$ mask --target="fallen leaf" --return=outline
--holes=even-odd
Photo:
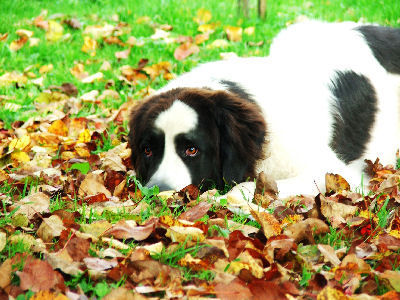
[[[193,54],[197,53],[200,51],[199,47],[195,44],[187,42],[182,44],[175,49],[174,54],[175,59],[179,60],[183,60],[189,56]]]
[[[85,179],[82,182],[80,186],[78,191],[79,195],[83,196],[92,195],[96,195],[102,193],[109,197],[111,196],[111,192],[107,190],[105,186],[104,185],[104,181],[102,172],[98,172],[96,171],[86,175]]]
[[[98,40],[105,37],[111,36],[115,28],[112,25],[108,24],[104,24],[103,26],[97,25],[91,25],[86,27],[83,32],[84,35],[89,35],[96,40]]]
[[[46,40],[51,41],[49,42],[54,42],[58,41],[62,38],[63,34],[63,28],[61,24],[53,20],[49,20],[48,23],[48,29],[46,33]]]
[[[294,239],[296,242],[300,242],[301,240],[305,239],[313,243],[314,243],[313,237],[314,233],[316,235],[330,232],[329,227],[326,223],[321,220],[314,218],[310,218],[288,226],[283,233],[289,237]]]
[[[230,26],[226,26],[224,29],[227,35],[227,37],[229,41],[238,42],[242,40],[242,36],[243,30],[241,27]]]
[[[81,51],[82,51],[89,54],[90,56],[94,56],[96,55],[97,41],[89,36],[85,36],[84,39],[84,43],[81,49]]]
[[[10,50],[13,51],[17,51],[19,50],[28,42],[29,38],[30,37],[25,36],[21,36],[18,40],[12,41],[10,44]]]
[[[83,64],[79,63],[76,63],[73,68],[70,69],[71,74],[77,78],[77,79],[81,80],[89,76],[89,74],[83,69],[85,68]]]
[[[68,128],[65,123],[61,120],[57,120],[53,122],[48,129],[48,132],[57,135],[66,137],[67,135],[68,137]]]
[[[108,236],[112,236],[118,239],[125,239],[132,238],[138,241],[143,240],[150,236],[150,235],[154,230],[158,219],[152,219],[143,226],[131,225],[128,221],[122,220],[118,222],[109,229],[107,231],[105,235]]]
[[[340,263],[340,261],[336,254],[334,249],[330,245],[318,244],[318,249],[325,258],[328,261],[334,266],[338,266]]]
[[[211,20],[212,16],[211,12],[210,11],[203,8],[201,8],[197,11],[195,19],[194,20],[196,23],[201,24],[207,23]]]
[[[83,83],[93,83],[93,82],[101,80],[104,76],[105,75],[101,72],[98,72],[94,74],[84,78],[80,81]]]
[[[337,174],[327,173],[325,176],[325,181],[326,189],[327,193],[332,191],[337,193],[345,190],[350,191],[350,186],[348,183],[341,175]]]
[[[227,40],[221,39],[217,39],[215,40],[210,44],[205,47],[208,49],[225,48],[229,46],[229,42]]]
[[[53,268],[54,269],[58,269],[62,271],[63,273],[68,274],[72,276],[77,276],[81,274],[82,272],[80,269],[81,264],[80,263],[73,260],[66,249],[62,249],[62,250],[58,252],[48,253],[45,256],[46,260]]]
[[[122,51],[116,52],[115,53],[115,57],[118,59],[127,59],[129,57],[131,49],[129,48],[127,49]]]
[[[259,212],[252,210],[251,211],[252,215],[261,226],[263,230],[264,234],[267,239],[273,236],[278,235],[281,233],[282,229],[279,222],[276,220],[274,216],[266,212]]]
[[[0,288],[2,288],[3,289],[11,284],[12,273],[13,267],[12,268],[13,263],[11,259],[6,259],[0,266]]]
[[[31,290],[35,292],[53,289],[58,282],[57,278],[57,274],[48,262],[37,259],[32,259],[27,262],[24,267],[22,272],[17,270],[17,274],[20,279],[20,286],[22,290]]]
[[[41,192],[37,192],[25,197],[11,206],[12,210],[18,207],[20,208],[16,211],[16,214],[22,214],[26,215],[29,219],[31,219],[35,213],[40,213],[49,212],[50,198],[50,197],[45,194]]]
[[[203,217],[211,207],[213,205],[210,203],[204,202],[200,202],[200,203],[181,214],[178,219],[183,220],[185,220],[193,222]]]
[[[44,218],[40,226],[37,231],[37,235],[45,242],[51,242],[54,237],[59,237],[61,233],[65,228],[63,225],[63,221],[57,216],[53,215],[48,218]]]

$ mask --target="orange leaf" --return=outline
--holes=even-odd
[[[21,38],[15,41],[12,41],[10,45],[10,50],[13,51],[17,51],[23,47],[29,39],[27,36],[22,36]]]
[[[190,43],[184,43],[179,46],[179,47],[175,49],[174,55],[175,59],[179,60],[183,60],[192,54],[197,53],[199,52],[199,48],[197,45]]]
[[[68,128],[62,120],[55,120],[48,129],[48,132],[58,135],[63,136],[68,136]]]

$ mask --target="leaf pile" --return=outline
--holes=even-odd
[[[399,189],[400,172],[391,166],[383,166],[378,162],[367,162],[371,192],[366,195],[350,191],[347,182],[338,175],[327,174],[327,187],[330,192],[324,195],[300,195],[281,200],[274,184],[260,174],[256,182],[241,183],[227,192],[213,190],[202,193],[193,184],[177,192],[159,192],[157,187],[145,188],[137,181],[130,162],[130,150],[127,143],[129,108],[137,104],[135,100],[151,93],[153,87],[173,78],[176,64],[215,49],[219,51],[253,35],[256,27],[224,25],[214,21],[210,11],[201,8],[194,17],[197,34],[191,36],[179,35],[170,24],[158,24],[144,15],[133,23],[123,22],[116,17],[110,22],[91,24],[62,15],[49,17],[45,12],[31,20],[28,29],[22,28],[15,33],[0,32],[0,43],[5,43],[14,54],[42,44],[69,43],[72,38],[71,31],[78,32],[81,39],[79,50],[85,59],[68,62],[67,80],[53,82],[54,64],[33,65],[21,70],[6,70],[0,77],[0,103],[6,112],[17,112],[25,107],[7,93],[8,89],[23,90],[32,100],[29,117],[0,123],[0,298],[35,299],[74,299],[101,298],[108,299],[185,298],[254,299],[400,299],[400,240]],[[135,64],[131,63],[133,52],[158,44],[170,51],[170,61],[154,61],[141,57]],[[153,32],[144,38],[131,35],[132,26],[145,23]],[[112,60],[103,58],[106,51],[112,51]]]

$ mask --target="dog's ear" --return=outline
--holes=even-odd
[[[266,124],[260,108],[257,104],[250,100],[241,98],[235,94],[224,91],[216,91],[212,97],[215,105],[216,121],[218,126],[220,137],[220,155],[223,178],[227,183],[240,182],[249,177],[255,177],[255,172],[256,162],[264,157],[264,146],[266,131]]]

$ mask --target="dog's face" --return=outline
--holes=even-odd
[[[170,189],[179,190],[190,184],[202,185],[207,188],[213,185],[219,187],[223,186],[224,182],[241,181],[247,176],[253,175],[256,160],[261,158],[265,132],[265,123],[256,105],[247,102],[228,92],[184,88],[172,90],[152,97],[136,107],[132,113],[130,128],[130,142],[132,150],[132,160],[135,170],[142,182],[148,186],[158,185],[162,191]]]

